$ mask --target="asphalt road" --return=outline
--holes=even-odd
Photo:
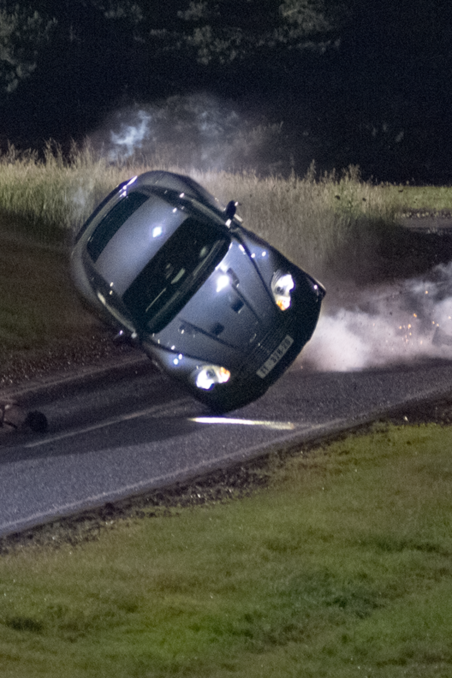
[[[308,372],[297,364],[260,400],[225,417],[212,417],[204,407],[155,370],[147,359],[133,357],[124,365],[40,385],[24,393],[15,393],[27,408],[43,410],[49,420],[49,432],[44,435],[29,433],[4,435],[0,441],[0,536],[105,503],[198,476],[210,470],[299,442],[311,440],[376,418],[400,404],[450,392],[452,381],[452,362],[435,362],[356,372]]]

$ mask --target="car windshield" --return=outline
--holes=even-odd
[[[188,217],[162,247],[141,272],[123,296],[124,303],[134,318],[138,326],[152,333],[160,331],[170,322],[208,277],[227,252],[230,242],[228,234],[213,226]]]

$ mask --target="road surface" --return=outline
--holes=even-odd
[[[323,372],[307,371],[296,364],[259,400],[224,417],[213,417],[207,409],[154,369],[147,359],[133,357],[124,364],[44,384],[15,394],[27,408],[42,410],[50,420],[47,434],[22,433],[5,435],[0,440],[0,536],[110,502],[199,476],[213,469],[310,440],[375,419],[403,403],[449,393],[452,389],[452,362],[440,361],[355,372]]]

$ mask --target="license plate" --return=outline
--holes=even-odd
[[[287,335],[280,344],[261,367],[259,369],[256,374],[261,378],[266,377],[281,359],[287,352],[290,348],[294,342],[293,338]]]

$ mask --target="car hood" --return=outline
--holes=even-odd
[[[237,363],[266,333],[274,323],[277,308],[255,265],[243,246],[233,238],[227,254],[208,279],[178,314],[161,332],[151,335],[151,340],[161,346],[182,354],[211,362],[219,362],[226,367]]]

